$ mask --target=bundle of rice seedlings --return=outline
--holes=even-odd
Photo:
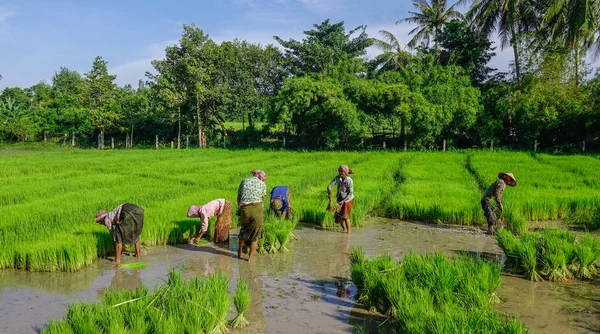
[[[358,246],[359,247],[353,247],[350,252],[349,257],[351,265],[355,264],[360,265],[364,263],[366,259],[365,251],[362,247]]]
[[[505,223],[506,229],[511,232],[515,235],[521,235],[527,232],[527,222],[525,218],[517,212],[512,210],[510,210],[502,214],[502,216],[498,219]]]
[[[544,251],[546,271],[545,275],[548,280],[556,282],[565,281],[568,272],[565,272],[566,264],[566,257],[563,251],[561,246],[562,242],[554,238],[549,238],[545,240]]]
[[[506,257],[505,266],[506,269],[512,272],[519,272],[521,269],[520,263],[519,246],[520,242],[511,232],[502,229],[497,232],[496,237],[499,247],[503,250]]]
[[[599,274],[595,264],[600,257],[600,243],[596,240],[592,238],[589,234],[586,234],[574,248],[574,252],[576,256],[579,266],[577,272],[576,271],[577,276],[583,279],[592,279]]]
[[[532,234],[526,234],[522,236],[520,246],[519,244],[518,252],[521,262],[522,267],[524,270],[527,278],[533,281],[541,281],[543,280],[538,272],[537,265],[538,264],[537,257],[537,246],[538,240],[536,236]]]
[[[276,231],[277,242],[279,243],[279,248],[277,249],[281,252],[289,252],[289,250],[286,246],[286,244],[290,236],[290,232],[286,229],[280,228]]]
[[[234,329],[244,328],[250,324],[245,318],[243,314],[251,302],[251,298],[249,292],[247,280],[244,278],[240,280],[239,278],[234,297],[234,304],[238,313],[236,317],[232,320],[231,325]]]
[[[329,198],[328,205],[326,209],[326,211],[331,212],[335,212],[339,211],[340,207],[339,203],[333,198]]]

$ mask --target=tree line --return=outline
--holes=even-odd
[[[384,139],[391,146],[419,149],[482,147],[538,148],[556,151],[596,150],[600,145],[600,74],[592,74],[586,55],[600,51],[600,1],[554,0],[474,0],[466,14],[444,0],[415,0],[409,17],[400,19],[397,23],[412,22],[411,41],[405,46],[389,31],[380,31],[377,38],[367,35],[365,25],[347,30],[343,22],[324,21],[305,31],[303,40],[274,38],[278,45],[263,46],[240,40],[217,43],[195,25],[184,25],[179,43],[166,48],[164,58],[152,61],[153,71],[146,74],[136,87],[115,85],[115,76],[108,73],[106,61],[99,57],[94,60],[91,70],[83,75],[64,67],[55,72],[51,84],[41,82],[29,88],[7,87],[0,95],[0,141],[75,141],[81,146],[104,145],[105,136],[117,137],[127,147],[153,144],[156,136],[183,146],[183,138],[191,138],[194,146],[219,145],[226,136],[230,145],[243,146],[274,145],[267,138],[286,138],[288,147],[316,149],[363,148],[378,146]],[[491,39],[498,32],[501,48],[512,47],[514,59],[507,74],[487,66],[496,52]],[[370,60],[365,55],[369,47],[376,47],[381,53]],[[249,125],[242,130],[227,127],[229,120]],[[388,131],[387,139],[380,138],[381,128]]]

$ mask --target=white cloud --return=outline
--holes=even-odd
[[[152,60],[164,58],[165,53],[165,49],[167,46],[177,44],[179,40],[169,40],[163,42],[151,44],[140,52],[143,56],[142,58],[132,60],[128,62],[114,66],[109,69],[109,73],[117,76],[116,82],[120,85],[130,84],[135,87],[140,79],[145,80],[145,73],[153,70],[151,63]]]
[[[0,37],[6,36],[8,33],[10,29],[10,25],[8,23],[8,19],[17,15],[16,11],[11,9],[5,8],[0,7]]]
[[[334,12],[342,7],[344,0],[297,0],[304,6],[311,11],[321,14],[328,14]]]

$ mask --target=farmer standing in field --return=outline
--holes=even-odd
[[[517,186],[516,180],[513,174],[500,172],[498,175],[498,180],[493,183],[486,191],[481,199],[481,205],[488,223],[488,231],[490,234],[495,232],[495,225],[499,217],[498,217],[497,211],[501,215],[503,210],[502,195],[507,185],[513,187]]]
[[[285,217],[285,219],[292,219],[292,211],[290,195],[289,186],[277,186],[272,189],[271,194],[270,207],[277,217]]]
[[[200,218],[201,225],[197,233],[194,238],[190,239],[190,244],[196,244],[208,229],[209,219],[216,216],[217,220],[215,224],[214,239],[214,243],[222,243],[229,242],[229,234],[231,222],[231,217],[233,210],[233,206],[231,202],[221,198],[222,199],[216,199],[201,206],[191,206],[188,210],[187,217],[192,218]]]
[[[351,211],[354,203],[353,180],[347,175],[355,173],[346,165],[341,165],[338,169],[338,173],[329,184],[327,189],[329,198],[332,199],[332,187],[336,184],[338,189],[336,197],[339,207],[335,213],[335,222],[341,225],[344,233],[350,233],[351,221],[350,223]]]
[[[262,238],[263,230],[263,221],[264,217],[263,200],[266,195],[266,183],[265,185],[266,176],[265,172],[261,170],[252,170],[253,176],[245,179],[241,182],[238,191],[237,199],[240,215],[239,221],[240,225],[239,241],[238,258],[242,259],[242,251],[246,241],[250,241],[250,249],[248,262],[252,262],[258,244],[258,240]]]
[[[101,209],[96,215],[95,220],[97,223],[105,225],[108,229],[111,235],[116,244],[116,255],[114,261],[116,264],[120,264],[120,256],[123,251],[123,244],[135,244],[136,257],[140,258],[140,244],[139,237],[142,232],[144,217],[144,210],[136,205],[128,203],[124,203],[110,212]]]

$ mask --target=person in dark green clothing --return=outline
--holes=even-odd
[[[493,183],[486,191],[481,199],[481,205],[488,224],[488,233],[495,233],[495,225],[498,219],[498,212],[501,216],[503,210],[502,197],[504,191],[507,185],[513,187],[517,185],[516,179],[512,173],[504,173],[502,172],[498,174],[498,180]]]
[[[138,206],[130,203],[124,203],[110,212],[101,209],[96,215],[95,221],[100,224],[105,225],[108,229],[112,238],[116,244],[116,253],[114,261],[116,264],[120,264],[120,256],[123,251],[123,244],[135,244],[135,257],[140,258],[140,242],[139,237],[143,230],[144,214],[144,210]]]

